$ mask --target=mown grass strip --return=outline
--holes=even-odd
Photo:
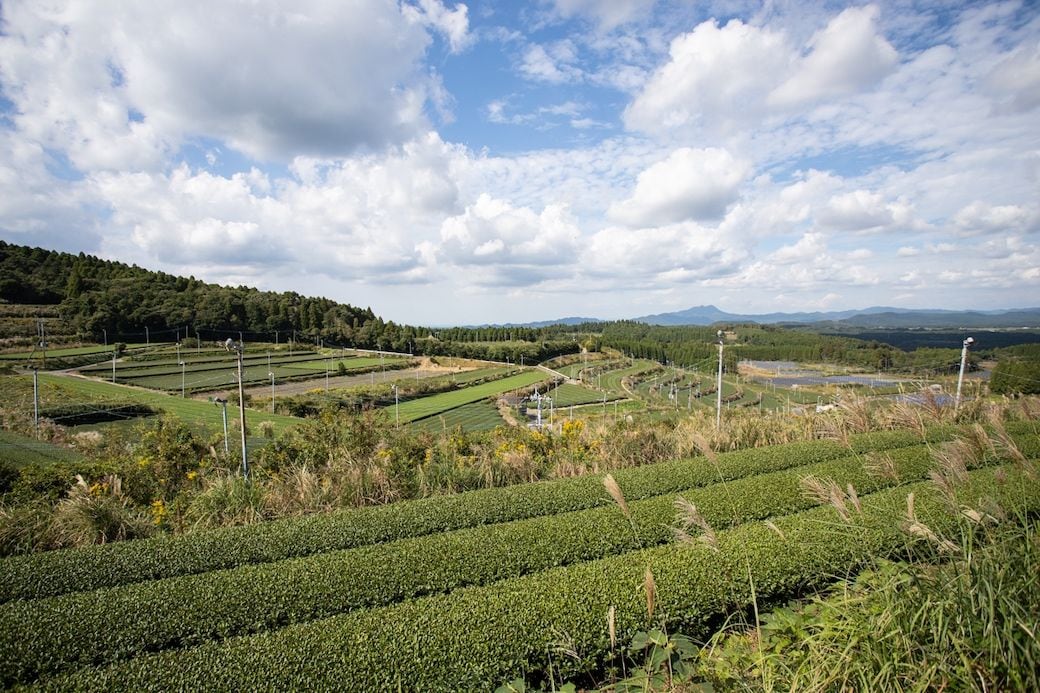
[[[113,662],[131,656],[327,617],[341,612],[389,604],[428,593],[447,592],[463,586],[479,585],[664,543],[672,538],[676,494],[631,503],[631,524],[616,507],[606,507],[422,537],[298,559],[27,602],[10,602],[0,607],[0,682],[8,685],[76,666]],[[902,449],[890,454],[899,479],[880,479],[867,473],[860,458],[846,458],[687,491],[683,494],[716,529],[814,507],[799,483],[809,475],[855,486],[859,494],[871,493],[903,482],[924,479],[933,466],[931,452],[924,445]],[[1028,451],[1040,455],[1040,443]]]
[[[0,602],[52,596],[71,592],[217,570],[245,564],[263,563],[445,531],[590,508],[605,503],[601,474],[478,491],[231,528],[6,558],[0,561]],[[632,500],[842,457],[850,449],[834,441],[814,441],[719,454],[717,466],[697,458],[614,471],[614,476]],[[910,432],[883,432],[852,437],[852,450],[861,453],[913,445],[921,439]],[[958,429],[942,427],[928,432],[931,441],[948,440]]]
[[[613,606],[619,643],[628,643],[634,632],[662,621],[670,630],[703,636],[712,620],[757,601],[781,599],[860,568],[863,564],[907,550],[914,540],[900,527],[908,493],[915,493],[917,519],[939,533],[947,531],[957,522],[929,482],[887,490],[862,498],[863,511],[848,524],[839,520],[833,508],[823,507],[775,519],[774,529],[756,522],[718,533],[717,547],[668,545],[551,570],[493,584],[415,600],[178,651],[142,656],[105,668],[84,670],[43,682],[51,690],[264,690],[331,689],[453,691],[490,689],[507,680],[552,668],[563,678],[576,676],[586,667],[611,657],[606,615]],[[992,469],[972,472],[958,492],[964,502],[975,503],[985,495],[1011,511],[1034,512],[1040,509],[1040,486],[1011,466],[998,478]],[[641,586],[648,567],[656,581],[656,611],[649,618]],[[553,644],[563,641],[576,657],[560,656]]]

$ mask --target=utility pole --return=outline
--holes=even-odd
[[[400,423],[399,412],[399,393],[397,384],[391,384],[394,393],[395,403],[395,422],[398,427]]]
[[[234,350],[237,355],[237,363],[239,406],[241,437],[241,469],[243,478],[248,480],[249,474],[249,469],[247,453],[246,424],[244,397],[243,359],[244,345],[241,341],[236,345],[230,337],[225,343],[225,348],[229,351]]]
[[[723,357],[724,345],[723,333],[722,330],[717,330],[719,358],[717,380],[717,404],[716,429],[720,429],[721,425],[721,412],[722,390]]]
[[[974,341],[973,337],[968,337],[963,341],[959,373],[956,392],[955,403],[955,411],[958,410],[961,402],[962,384],[966,366],[968,352]]]

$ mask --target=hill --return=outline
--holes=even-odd
[[[888,307],[874,307],[858,310],[823,312],[809,312],[753,314],[738,314],[725,312],[712,305],[705,305],[680,311],[647,315],[633,320],[658,325],[707,325],[719,323],[800,324],[819,324],[824,329],[837,331],[846,328],[1007,328],[1040,327],[1040,308],[991,311],[955,311],[931,309],[903,309]]]

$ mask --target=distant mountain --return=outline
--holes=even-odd
[[[482,325],[476,327],[513,327],[538,328],[556,325],[577,325],[585,323],[594,323],[603,322],[603,320],[597,318],[579,317],[566,317],[558,319],[538,321],[522,323],[514,323]]]
[[[828,323],[836,328],[918,328],[998,327],[1003,328],[1026,327],[1040,327],[1040,308],[993,311],[965,311],[906,309],[887,307],[873,307],[859,310],[816,312],[750,314],[736,314],[723,311],[712,305],[694,307],[681,311],[643,316],[633,320],[656,325],[708,325],[716,323],[803,324]]]

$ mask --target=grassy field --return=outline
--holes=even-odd
[[[412,421],[435,415],[457,407],[535,384],[549,378],[546,373],[536,370],[529,370],[509,377],[465,388],[408,401],[400,404],[399,413],[401,422]],[[395,414],[394,405],[384,408],[392,418]]]
[[[110,357],[113,350],[113,346],[95,345],[54,349],[47,349],[47,357],[79,356],[97,354],[100,358]],[[40,349],[34,352],[30,351],[9,352],[0,354],[0,360],[25,360],[31,356],[38,357],[41,353]],[[127,351],[133,351],[159,348],[163,344],[153,344],[151,345],[127,345]]]
[[[183,368],[176,357],[138,361],[130,360],[116,363],[115,381],[146,388],[178,393],[182,387],[187,393],[227,388],[237,385],[237,358],[228,352],[211,350],[202,354],[185,352],[182,357]],[[340,373],[339,364],[343,364],[346,373],[383,366],[396,367],[404,361],[399,358],[357,357],[353,355],[320,359],[316,353],[307,351],[290,354],[282,350],[269,353],[254,353],[244,359],[243,377],[247,385],[268,384],[273,373],[275,381],[297,380],[320,377],[328,370],[334,375]],[[105,379],[111,378],[111,368],[108,363],[79,369],[84,373]]]

